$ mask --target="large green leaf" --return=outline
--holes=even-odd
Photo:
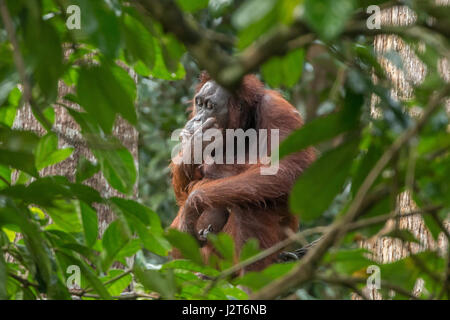
[[[340,250],[333,252],[327,253],[324,257],[324,263],[332,266],[334,270],[338,272],[343,274],[352,275],[356,272],[365,274],[365,271],[368,266],[374,264],[374,262],[365,256],[368,255],[369,251],[365,249],[352,249],[350,250]]]
[[[189,259],[198,264],[202,266],[203,262],[200,253],[199,246],[197,242],[193,237],[186,233],[184,233],[174,229],[169,229],[168,233],[166,236],[170,243],[180,251],[184,258]]]
[[[234,14],[232,20],[234,26],[239,29],[243,29],[256,22],[269,13],[273,11],[277,3],[277,0],[251,0],[243,3],[239,8]]]
[[[35,160],[36,168],[39,170],[62,161],[69,157],[73,153],[74,148],[68,148],[58,149],[58,139],[56,135],[52,133],[50,133],[41,138],[37,146],[35,156]]]
[[[88,205],[81,201],[79,201],[79,210],[81,217],[82,224],[84,232],[84,238],[87,246],[92,247],[95,243],[97,239],[98,233],[98,223],[97,212]]]
[[[112,296],[119,296],[130,284],[132,280],[132,275],[130,274],[123,275],[125,271],[123,270],[121,270],[113,269],[109,271],[108,275],[102,278],[103,283],[104,283],[113,279],[114,278],[120,278],[106,285],[107,288],[109,292]]]
[[[277,87],[283,84],[287,86],[287,87],[291,87],[297,83],[301,76],[303,69],[304,57],[305,51],[302,49],[296,49],[289,53],[283,57],[273,57],[262,66],[262,73],[265,80],[269,85],[273,87]]]
[[[69,112],[79,125],[81,126],[83,134],[88,137],[88,143],[93,153],[97,159],[104,176],[110,185],[117,190],[126,194],[131,194],[133,190],[137,175],[133,157],[129,151],[122,144],[115,136],[104,136],[96,120],[85,113],[70,110]]]
[[[102,172],[109,184],[115,189],[125,194],[131,194],[133,190],[137,175],[133,157],[126,147],[121,147],[115,150],[92,150],[94,154],[99,162]]]
[[[345,103],[341,111],[317,118],[306,124],[299,129],[295,131],[284,140],[280,146],[279,156],[281,158],[289,154],[330,139],[342,133],[356,128],[358,123],[361,112],[361,108],[363,101],[363,96],[354,94],[349,91],[346,98]]]
[[[302,174],[295,184],[289,198],[290,208],[293,213],[299,214],[302,220],[309,221],[319,217],[329,206],[335,197],[343,188],[345,181],[349,179],[349,172],[354,158],[358,149],[358,139],[353,139],[325,153]]]
[[[80,0],[72,0],[71,4],[80,6],[81,15],[81,29],[70,30],[72,34],[77,40],[93,44],[95,48],[98,48],[107,57],[111,59],[117,56],[121,40],[121,36],[118,19],[114,11],[107,2],[102,1]]]
[[[162,234],[163,231],[159,217],[154,211],[147,207],[133,200],[125,199],[117,197],[114,197],[109,200],[112,202],[126,215],[130,215],[138,219],[142,223],[146,226],[150,226],[154,233]]]
[[[39,137],[34,133],[29,131],[15,130],[11,129],[3,124],[0,124],[0,164],[20,170],[24,171],[31,175],[36,177],[38,174],[35,165],[35,158],[33,153],[39,141]]]
[[[136,19],[130,15],[126,15],[123,17],[124,31],[125,41],[126,45],[126,49],[129,54],[130,58],[136,61],[141,60],[149,69],[153,68],[155,62],[154,39],[150,33],[138,19]]]
[[[177,3],[183,11],[190,12],[194,12],[207,7],[208,5],[209,0],[176,0]]]
[[[100,168],[99,164],[94,164],[82,156],[79,160],[77,164],[76,177],[76,182],[79,183],[83,182],[85,180],[90,178],[91,177],[100,170]]]
[[[101,299],[111,300],[112,298],[110,294],[103,284],[100,280],[97,274],[94,273],[91,267],[86,264],[83,260],[75,258],[75,257],[64,253],[60,253],[73,265],[77,266],[81,269],[81,273],[88,281],[91,285],[94,290],[99,294]]]
[[[102,244],[106,254],[105,258],[103,261],[103,270],[107,269],[114,261],[116,256],[119,252],[131,239],[131,235],[128,230],[123,221],[119,220],[115,220],[109,225],[104,234],[102,240]]]
[[[35,167],[35,163],[34,156],[26,152],[18,151],[0,150],[0,164],[8,165],[15,169],[22,170],[28,173],[33,176],[37,177],[38,173]]]
[[[76,201],[62,200],[54,200],[52,206],[46,208],[46,211],[52,219],[55,224],[50,226],[51,227],[59,228],[67,232],[73,232],[77,233],[82,231],[82,226],[80,217],[77,211]]]
[[[295,263],[284,263],[282,264],[274,264],[268,267],[260,272],[250,272],[246,273],[243,277],[238,278],[232,283],[237,285],[237,284],[245,286],[250,288],[254,290],[258,290],[265,286],[276,279],[281,277],[288,272],[294,267]]]
[[[32,204],[36,204],[44,206],[51,206],[54,200],[63,198],[68,200],[73,199],[79,199],[89,204],[96,202],[100,203],[103,201],[98,191],[86,185],[70,183],[65,176],[47,176],[42,178],[38,178],[27,186],[23,185],[16,185],[0,190],[0,194],[8,196],[15,199],[19,199],[23,202]]]
[[[338,1],[332,0],[305,0],[305,11],[304,15],[307,22],[311,28],[318,32],[321,37],[326,40],[329,40],[337,36],[344,28],[355,7],[355,0],[342,0]]]
[[[25,44],[27,49],[27,60],[32,65],[33,71],[33,76],[39,86],[40,91],[47,99],[47,101],[56,99],[57,95],[59,77],[63,74],[64,69],[62,47],[59,34],[52,24],[47,21],[31,18],[26,20],[24,35]]]
[[[167,62],[174,64],[174,60],[169,58],[166,62],[164,58],[163,50],[160,43],[154,38],[155,62],[153,69],[147,68],[144,64],[139,61],[135,66],[135,69],[138,74],[145,76],[152,76],[156,78],[168,80],[184,79],[186,72],[183,66],[179,60],[177,63],[177,69],[172,72],[168,70]],[[172,64],[172,70],[174,67]],[[166,56],[167,58],[167,51]]]
[[[146,289],[160,293],[164,297],[168,299],[173,299],[176,292],[176,286],[173,275],[172,270],[167,270],[164,274],[156,270],[146,270],[139,266],[135,266],[134,273],[139,281],[141,282]]]
[[[208,240],[213,244],[214,248],[218,251],[220,255],[226,262],[225,266],[230,266],[233,264],[235,255],[235,249],[233,239],[230,235],[223,233],[216,234],[212,234],[208,235]],[[222,269],[224,266],[222,264]]]
[[[54,258],[48,244],[44,239],[38,225],[31,220],[29,210],[23,207],[18,207],[10,201],[6,201],[6,203],[0,204],[0,224],[13,224],[19,226],[22,234],[24,238],[24,242],[29,253],[31,261],[35,266],[33,269],[33,277],[38,281],[40,286],[45,290],[49,299],[67,299],[70,297],[67,289],[57,275],[54,268],[55,264]]]
[[[7,275],[6,264],[4,258],[4,254],[0,247],[0,300],[6,300],[8,296],[6,287],[7,281]]]
[[[190,260],[178,259],[174,260],[173,260],[166,263],[162,266],[162,270],[171,269],[177,269],[190,271],[195,272],[199,272],[205,275],[207,275],[213,277],[217,276],[221,273],[216,269],[206,265],[200,265],[195,263]]]
[[[136,124],[137,119],[134,105],[134,101],[136,96],[136,88],[134,82],[125,70],[114,64],[104,62],[101,66],[82,67],[77,84],[77,93],[79,102],[89,115],[98,121],[104,131],[110,134],[117,114],[121,115],[132,124]]]
[[[18,109],[22,94],[18,87],[13,88],[10,93],[8,98],[7,103],[6,103],[0,107],[0,123],[1,123],[9,127],[13,125],[16,114]],[[1,85],[1,81],[0,83],[0,87],[4,87],[2,86]],[[2,91],[1,89],[0,92]]]

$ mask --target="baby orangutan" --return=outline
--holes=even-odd
[[[212,233],[216,234],[220,232],[227,223],[229,216],[229,212],[228,208],[211,208],[204,211],[199,218],[196,225],[196,230],[198,234],[198,238],[203,246],[206,242],[208,233]],[[238,174],[246,169],[246,165],[209,164],[204,164],[195,169],[195,178],[200,179],[204,178],[211,180],[228,177]]]
[[[197,222],[196,227],[198,234],[198,239],[203,242],[206,242],[208,233],[213,233],[215,234],[221,231],[227,222],[228,221],[229,213],[227,209],[217,209],[213,208],[207,210],[202,213]]]

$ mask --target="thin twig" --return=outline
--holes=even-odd
[[[150,294],[135,292],[127,292],[117,296],[112,296],[113,299],[124,300],[134,300],[138,298],[157,299],[161,298],[158,294]],[[76,289],[72,289],[71,291],[70,289],[70,294],[76,296],[89,298],[100,299],[102,298],[99,295],[86,293]]]
[[[7,179],[2,176],[0,176],[0,180],[4,182],[6,185],[11,186],[11,184]]]
[[[120,274],[115,277],[112,278],[104,283],[102,284],[105,286],[114,282],[118,280],[131,273],[133,271],[130,269]],[[95,289],[91,288],[89,288],[84,290],[85,293],[91,292]]]
[[[334,275],[330,277],[319,274],[316,274],[314,278],[317,280],[323,281],[328,283],[346,286],[359,284],[361,283],[365,284],[368,280],[365,278],[359,277],[349,277],[337,275]],[[409,292],[405,289],[401,287],[381,279],[380,284],[381,286],[395,291],[396,292],[408,297],[414,300],[418,300],[418,298]]]
[[[32,282],[22,277],[11,272],[8,272],[8,275],[12,278],[20,282],[24,287],[28,287],[30,286],[36,288],[38,288],[38,284]]]

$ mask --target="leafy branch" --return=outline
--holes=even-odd
[[[354,221],[358,214],[359,209],[363,203],[368,191],[376,179],[381,173],[384,168],[390,161],[420,130],[426,123],[431,116],[441,105],[442,99],[450,94],[450,85],[447,85],[444,89],[432,97],[421,118],[418,119],[416,123],[395,140],[393,144],[386,150],[365,179],[358,191],[347,212],[341,219],[336,221],[330,226],[330,230],[326,233],[314,249],[307,253],[301,262],[296,267],[283,277],[276,280],[251,296],[252,299],[271,299],[276,297],[290,289],[301,285],[310,279],[314,274],[317,266],[319,262],[328,249],[336,244],[343,236],[348,224]]]

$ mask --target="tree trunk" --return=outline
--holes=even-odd
[[[55,115],[55,120],[53,125],[53,129],[59,136],[59,148],[70,147],[74,148],[72,155],[68,158],[61,162],[43,169],[39,172],[40,176],[55,175],[61,175],[67,177],[70,181],[74,182],[78,159],[82,156],[86,157],[89,161],[96,161],[92,153],[83,142],[79,126],[72,118],[64,107],[58,105],[54,105]],[[113,129],[113,133],[131,153],[134,159],[136,168],[138,168],[138,133],[136,129],[122,118],[118,118]],[[13,127],[17,129],[30,130],[40,135],[46,134],[46,130],[41,125],[35,118],[29,106],[28,105],[18,110]],[[83,183],[90,186],[99,191],[102,197],[110,197],[115,196],[124,197],[121,193],[112,188],[108,183],[100,171]],[[107,206],[100,204],[95,204],[99,222],[99,236],[102,236],[109,223],[114,219],[113,213]],[[75,109],[80,110],[80,106],[72,102],[63,100],[64,96],[69,93],[73,93],[73,88],[66,86],[64,82],[60,80],[58,87],[59,102],[63,103]],[[134,187],[133,198],[137,198],[137,181]],[[133,79],[137,82],[137,77],[129,71]],[[67,56],[69,52],[66,50],[65,55]],[[13,175],[13,181],[16,179]]]
[[[380,63],[387,73],[393,84],[392,97],[402,100],[406,100],[412,98],[413,86],[422,82],[426,74],[426,67],[417,57],[412,49],[400,38],[394,35],[377,35],[374,40],[374,48],[379,57]],[[429,249],[434,250],[438,248],[445,250],[447,243],[442,233],[436,242],[426,227],[420,214],[401,218],[397,226],[401,229],[409,229],[421,243],[406,243],[398,239],[381,236],[394,227],[394,221],[388,221],[385,227],[377,236],[362,242],[361,246],[372,251],[374,260],[380,263],[389,263],[405,257],[412,253],[415,253]],[[399,6],[392,9],[382,11],[382,25],[412,25],[416,19],[415,13],[405,6]],[[417,209],[416,204],[412,201],[410,192],[404,192],[397,197],[396,212],[404,214]],[[402,59],[403,69],[402,71],[382,55],[390,51],[397,52]],[[442,77],[448,81],[450,73],[448,61],[442,60],[440,64]],[[372,299],[381,299],[379,292],[375,289],[370,290],[366,288],[362,291]],[[372,116],[377,117],[379,113],[375,106],[379,98],[373,95],[372,102]],[[422,279],[418,279],[413,294],[419,294],[423,287]],[[420,116],[420,112],[416,112],[411,110],[413,116]],[[448,6],[449,0],[439,2]]]

